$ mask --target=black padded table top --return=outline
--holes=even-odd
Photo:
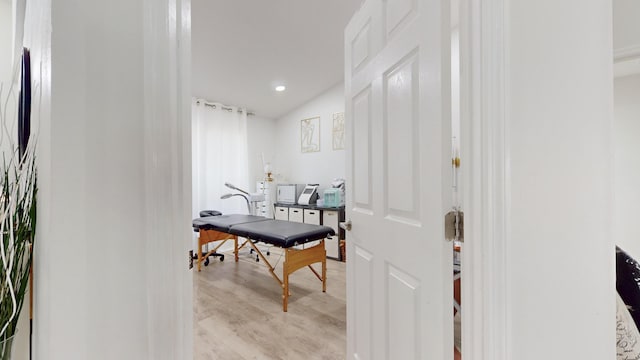
[[[259,241],[272,244],[281,247],[286,248],[297,245],[335,235],[335,231],[331,227],[309,224],[299,223],[280,220],[272,220],[268,219],[264,221],[248,222],[231,226],[228,232],[231,234],[248,238],[255,241]]]
[[[238,214],[229,214],[231,215],[210,216],[193,219],[192,224],[194,231],[198,231],[199,229],[208,230],[214,230],[229,233],[229,229],[234,225],[255,222],[267,221],[271,219],[259,216]]]

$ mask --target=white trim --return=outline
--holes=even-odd
[[[190,50],[190,0],[144,0],[144,116],[145,196],[146,206],[145,221],[147,230],[145,239],[147,251],[155,254],[146,258],[147,316],[147,348],[150,359],[193,359],[193,283],[192,272],[187,269],[187,255],[191,245],[191,149]]]
[[[182,120],[178,122],[178,126],[181,130],[182,144],[182,179],[183,199],[182,224],[186,223],[188,228],[191,223],[192,217],[192,142],[191,85],[191,0],[180,0],[177,5],[179,22],[177,28],[177,52],[178,60],[177,67],[178,87],[177,91],[178,101],[178,113]],[[181,334],[182,338],[179,349],[182,350],[183,359],[189,360],[194,358],[194,346],[193,321],[194,317],[193,280],[193,271],[181,272],[182,276],[179,280],[179,285],[182,289],[179,299],[178,311],[183,311],[178,316],[182,321],[184,328]],[[191,236],[185,236],[184,242],[177,246],[179,253],[178,258],[184,260],[184,254],[193,249],[192,236],[192,229],[187,229]],[[179,262],[178,267],[184,267],[184,262]]]
[[[616,49],[614,51],[614,63],[617,63],[623,61],[635,59],[640,58],[640,45],[633,45],[635,46],[630,46],[622,48]]]
[[[463,326],[463,353],[475,360],[511,360],[510,337],[510,315],[508,257],[510,187],[509,178],[508,67],[508,0],[481,0],[464,2],[461,20],[462,109],[461,113],[464,202],[466,214],[465,239],[462,262],[464,275],[462,279],[464,301]]]

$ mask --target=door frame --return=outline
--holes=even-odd
[[[461,138],[463,205],[466,213],[464,250],[462,254],[462,289],[469,289],[463,294],[466,313],[462,327],[463,354],[470,354],[473,360],[505,360],[511,358],[509,285],[511,281],[509,273],[508,242],[510,231],[510,175],[509,132],[508,45],[509,29],[507,0],[462,0],[460,6]]]

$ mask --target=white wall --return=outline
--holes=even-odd
[[[613,217],[614,237],[617,244],[635,258],[640,260],[640,226],[638,226],[638,219],[640,213],[640,74],[614,79],[614,102],[615,106],[614,123],[614,135],[613,139],[614,149],[614,191],[615,195]]]
[[[616,49],[620,49],[632,47],[640,47],[640,21],[637,20],[640,15],[640,2],[636,0],[613,0],[613,16],[615,20],[613,24],[614,33],[613,48]]]
[[[640,2],[633,0],[613,0],[613,46],[615,63],[614,68],[614,74],[618,77],[627,76],[640,73],[640,23],[637,18],[640,14]]]
[[[611,0],[585,2],[580,0],[560,1],[510,1],[508,16],[510,31],[508,38],[508,131],[510,174],[510,236],[507,244],[510,318],[508,334],[512,352],[510,358],[519,360],[562,359],[598,360],[615,358],[615,300],[614,243],[611,230],[612,191],[611,134],[613,110]]]
[[[251,192],[256,191],[255,186],[257,181],[262,180],[265,175],[263,169],[263,156],[265,162],[269,162],[274,163],[276,151],[276,120],[255,116],[249,116],[247,120],[248,151],[249,161],[249,183]]]
[[[3,95],[6,91],[7,84],[11,79],[11,70],[13,46],[12,33],[13,33],[12,4],[11,0],[0,0],[0,84],[4,85]]]
[[[332,179],[345,177],[345,150],[333,150],[332,139],[333,113],[344,112],[344,84],[339,84],[283,117],[277,120],[276,131],[276,151],[274,165],[277,183],[320,183],[320,190],[329,187]],[[301,137],[300,132],[301,120],[318,116],[320,117],[320,152],[301,153]]]
[[[14,65],[12,56],[14,51],[13,44],[14,23],[13,22],[14,7],[11,0],[0,0],[0,96],[2,116],[6,116],[9,125],[7,129],[13,129],[16,123],[17,117],[17,109],[19,90],[18,84],[13,84],[14,79],[15,71],[19,68]],[[10,145],[7,141],[0,141],[0,151],[7,153],[11,152]],[[4,134],[5,130],[0,130]]]
[[[34,94],[34,121],[38,132],[38,224],[35,251],[35,272],[34,359],[188,359],[192,357],[191,282],[184,261],[190,235],[190,121],[188,95],[185,91],[190,86],[176,73],[188,61],[183,53],[175,54],[176,42],[180,41],[181,51],[189,52],[188,24],[182,23],[182,13],[175,11],[189,2],[173,1],[169,3],[118,0],[114,1],[28,0],[25,22],[25,43],[32,51]]]

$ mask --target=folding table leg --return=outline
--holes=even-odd
[[[234,246],[235,262],[238,262],[239,258],[238,254],[239,250],[238,245],[238,238],[235,234],[233,237],[234,242]]]
[[[323,292],[326,292],[326,272],[327,268],[326,261],[326,256],[325,258],[322,262],[322,284]]]
[[[196,258],[197,264],[197,271],[200,272],[201,272],[202,253],[202,249],[203,245],[202,242],[202,238],[199,234],[198,239],[198,247],[197,260]]]
[[[288,303],[289,289],[289,276],[288,272],[285,271],[283,277],[284,282],[283,285],[283,312],[287,312]]]

